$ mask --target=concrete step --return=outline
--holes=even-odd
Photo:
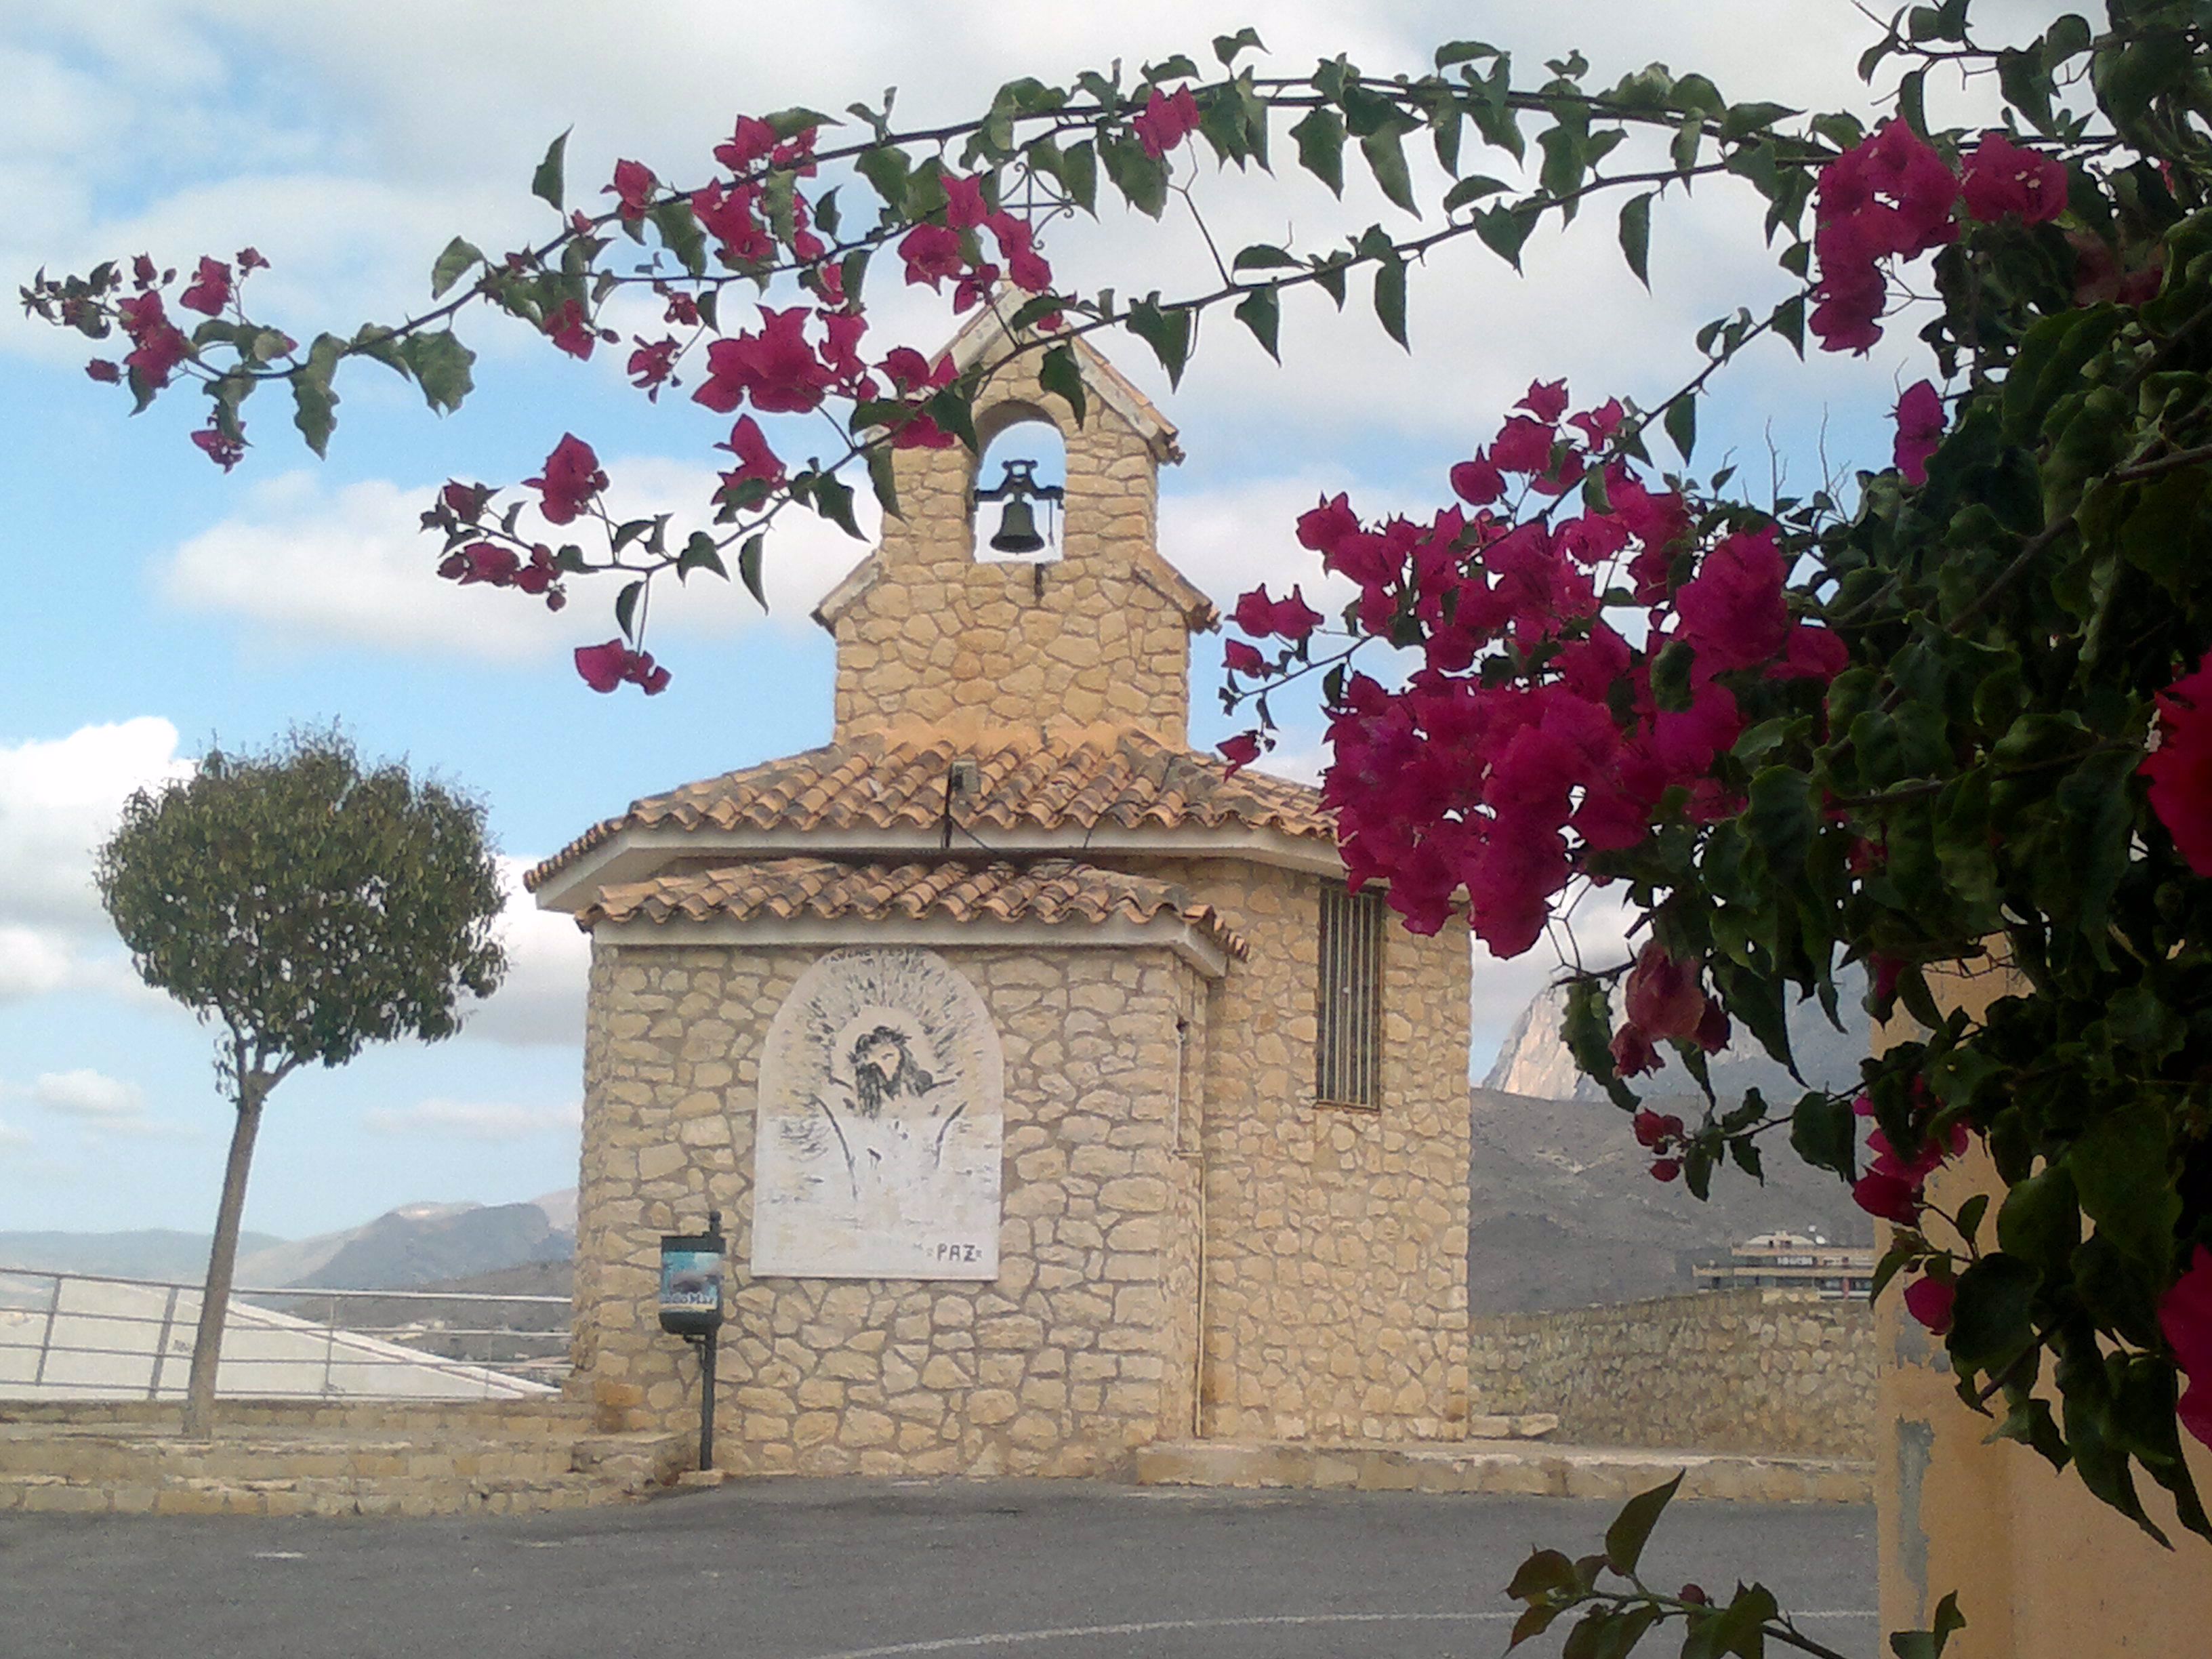
[[[560,1432],[532,1438],[515,1433],[489,1437],[451,1431],[443,1411],[422,1420],[419,1435],[226,1427],[209,1441],[176,1439],[157,1425],[0,1423],[0,1509],[103,1513],[403,1514],[520,1511],[626,1500],[669,1488],[689,1465],[694,1445],[688,1435],[653,1432],[594,1433],[566,1423]]]
[[[406,1435],[419,1433],[428,1412],[452,1431],[484,1437],[532,1437],[591,1431],[597,1415],[589,1402],[550,1395],[529,1400],[437,1402],[220,1399],[216,1407],[217,1432],[240,1429],[290,1431],[332,1430],[371,1433],[381,1431]],[[0,1425],[35,1423],[89,1428],[103,1424],[161,1430],[173,1437],[181,1433],[181,1407],[174,1402],[0,1400]]]
[[[1683,1473],[1682,1498],[1778,1503],[1872,1502],[1872,1465],[1847,1460],[1533,1444],[1526,1440],[1472,1440],[1449,1443],[1177,1442],[1157,1443],[1137,1451],[1134,1478],[1142,1485],[1461,1492],[1598,1498],[1619,1502]]]

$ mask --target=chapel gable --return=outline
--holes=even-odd
[[[1036,352],[1003,364],[987,381],[975,409],[981,456],[961,447],[896,452],[892,468],[902,516],[885,519],[880,545],[824,599],[815,617],[837,640],[835,740],[908,730],[1060,724],[1131,729],[1180,748],[1188,729],[1189,635],[1215,625],[1215,607],[1158,554],[1157,544],[1158,468],[1182,459],[1174,429],[1133,386],[1080,340],[1075,342],[1087,396],[1085,420],[1038,384]],[[1056,538],[1036,556],[997,556],[988,545],[1000,521],[994,503],[977,496],[1001,483],[1005,459],[1034,459],[1045,450],[1065,455],[1065,498],[1051,506]],[[1010,337],[987,314],[947,348],[963,368],[1006,357]]]

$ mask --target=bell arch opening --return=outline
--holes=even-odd
[[[1024,404],[1008,402],[980,415],[977,429],[984,447],[969,484],[969,518],[975,558],[980,562],[1047,563],[1060,561],[1065,548],[1064,503],[1066,474],[1065,441],[1057,424],[1042,410]]]

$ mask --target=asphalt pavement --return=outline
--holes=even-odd
[[[532,1516],[369,1521],[0,1515],[0,1654],[6,1659],[1431,1659],[1502,1654],[1515,1609],[1499,1589],[1532,1544],[1595,1551],[1614,1506],[1581,1501],[1385,1493],[1237,1492],[1066,1482],[921,1482],[857,1480],[749,1482],[628,1505]],[[1762,1579],[1819,1640],[1844,1653],[1875,1655],[1874,1513],[1865,1506],[1677,1504],[1646,1552],[1649,1579],[1724,1591],[1739,1577]],[[1556,1655],[1558,1632],[1520,1653]]]

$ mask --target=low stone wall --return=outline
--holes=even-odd
[[[1489,1316],[1471,1322],[1468,1364],[1474,1411],[1481,1414],[1552,1413],[1561,1419],[1554,1439],[1567,1443],[1858,1458],[1873,1456],[1875,1353],[1871,1309],[1863,1303],[1757,1290],[1684,1296],[1559,1312]]]

